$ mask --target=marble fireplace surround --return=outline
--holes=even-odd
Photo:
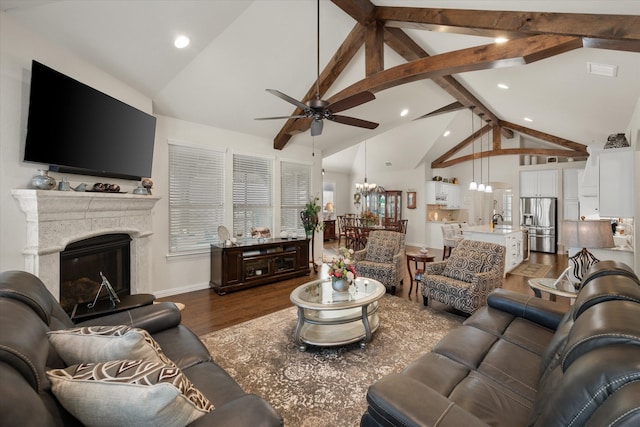
[[[56,298],[60,299],[60,254],[68,244],[88,238],[106,234],[119,233],[128,233],[132,240],[130,245],[131,265],[131,293],[151,293],[151,261],[152,209],[159,198],[152,196],[125,194],[79,192],[67,191],[18,189],[12,191],[12,196],[18,201],[20,208],[26,217],[26,245],[23,251],[25,270],[38,276]]]

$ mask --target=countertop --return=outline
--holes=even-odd
[[[489,225],[479,225],[477,226],[472,226],[462,231],[468,232],[488,234],[497,235],[505,235],[522,232],[522,228],[518,226],[516,227],[507,226],[499,225],[492,229]]]

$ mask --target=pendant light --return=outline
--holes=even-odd
[[[485,193],[492,193],[493,191],[492,187],[490,183],[490,158],[491,156],[489,150],[490,152],[490,146],[492,138],[490,139],[489,140],[489,135],[488,138],[488,166],[488,173],[487,184],[485,188]],[[493,127],[491,130],[491,135],[493,135]]]
[[[477,191],[482,192],[484,192],[485,188],[485,186],[483,182],[483,167],[482,169],[483,163],[483,159],[482,155],[483,151],[483,134],[485,133],[481,133],[480,142],[480,155],[481,171],[480,169],[481,174],[480,178],[480,182],[477,187]]]
[[[471,108],[470,106],[471,116],[472,138],[472,180],[469,185],[469,190],[474,191],[478,190],[477,189],[477,184],[475,181],[475,149],[474,126],[474,118],[473,109],[476,108],[472,106]]]

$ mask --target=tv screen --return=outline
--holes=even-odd
[[[143,177],[151,177],[156,118],[33,60],[32,68],[30,100],[24,161],[49,164],[52,171],[137,180]]]

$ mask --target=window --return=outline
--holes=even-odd
[[[300,216],[300,212],[304,209],[310,198],[311,194],[311,166],[307,164],[294,163],[281,161],[281,205],[280,214],[281,230],[286,231],[295,231],[299,234],[304,235],[304,228]]]
[[[250,236],[251,227],[266,227],[273,228],[273,161],[267,158],[233,154],[233,227],[235,236]]]
[[[219,242],[216,231],[218,226],[224,223],[224,152],[196,147],[183,145],[169,142],[169,201],[170,253],[177,253],[209,248],[210,244]]]

